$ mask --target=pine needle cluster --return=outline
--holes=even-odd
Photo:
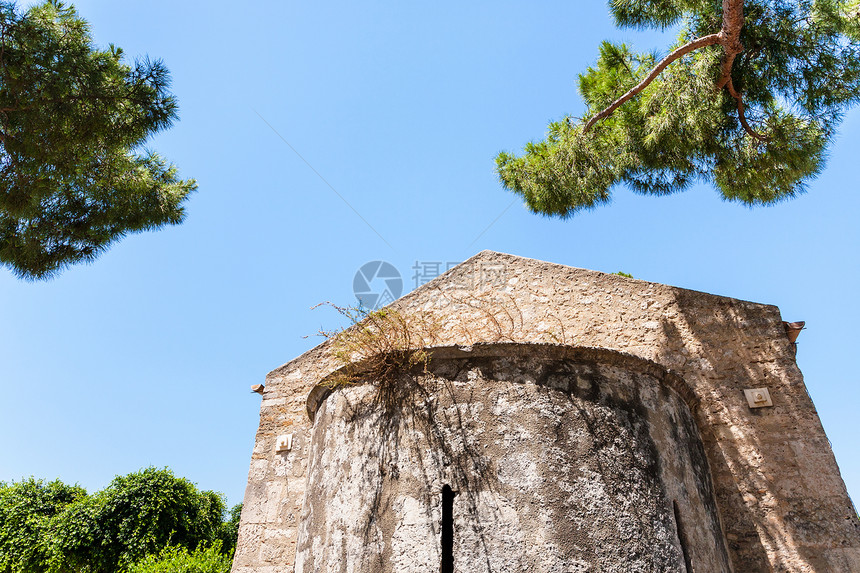
[[[522,156],[504,152],[496,158],[497,170],[504,187],[522,196],[529,208],[539,214],[563,217],[609,202],[612,188],[622,184],[643,195],[664,195],[681,191],[700,181],[714,185],[725,199],[749,205],[765,205],[798,195],[823,167],[827,150],[846,110],[860,99],[860,0],[668,0],[610,0],[610,9],[619,27],[654,28],[679,27],[678,39],[667,57],[633,52],[627,45],[602,42],[597,62],[579,77],[579,89],[588,109],[584,116],[551,123],[545,141],[527,144]]]
[[[47,278],[71,263],[94,260],[108,245],[127,234],[179,223],[184,219],[183,203],[196,186],[194,180],[180,180],[175,167],[151,151],[141,150],[146,140],[155,133],[170,126],[177,117],[177,102],[169,92],[170,76],[162,62],[143,58],[130,65],[124,62],[122,50],[113,45],[101,50],[93,45],[88,24],[72,8],[56,0],[21,11],[13,2],[0,2],[0,262],[22,277],[30,279]]]

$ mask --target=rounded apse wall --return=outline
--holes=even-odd
[[[296,572],[514,572],[545,573],[598,572],[730,571],[704,450],[690,408],[692,394],[683,382],[652,363],[611,351],[535,345],[498,344],[467,349],[435,349],[427,371],[403,375],[393,381],[399,390],[380,401],[379,380],[315,394],[310,402],[315,413],[307,487],[297,545]]]

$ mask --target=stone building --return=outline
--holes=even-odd
[[[357,331],[328,341],[267,375],[233,568],[233,573],[476,572],[860,572],[860,524],[794,357],[778,308],[486,251],[391,304],[371,331]],[[374,360],[369,348],[388,348],[385,360]]]

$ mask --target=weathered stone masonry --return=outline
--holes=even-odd
[[[484,571],[642,571],[683,570],[690,562],[697,571],[860,571],[860,527],[819,420],[805,388],[777,308],[486,251],[392,304],[403,313],[428,312],[441,319],[440,341],[423,384],[432,400],[417,401],[421,413],[388,418],[387,432],[374,432],[383,419],[373,407],[372,386],[354,386],[322,397],[316,385],[340,366],[326,343],[268,374],[233,568],[235,573],[309,571],[439,571],[441,490],[445,484],[459,492],[453,504],[454,564],[481,563]],[[768,388],[774,407],[750,409],[743,389]],[[276,453],[276,437],[292,434],[292,449]]]
[[[375,386],[361,385],[338,390],[318,403],[311,447],[308,489],[316,494],[307,501],[298,538],[297,571],[338,571],[384,573],[403,571],[434,573],[440,570],[441,493],[446,485],[458,493],[452,505],[453,544],[448,553],[460,572],[594,571],[625,573],[636,571],[683,571],[686,562],[712,565],[709,571],[728,571],[728,558],[715,503],[706,457],[682,387],[684,383],[651,363],[613,351],[505,343],[433,350],[427,370],[396,381],[401,391],[395,408],[380,407]]]

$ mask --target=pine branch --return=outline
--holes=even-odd
[[[629,48],[604,42],[596,65],[580,76],[580,91],[590,111],[573,126],[569,120],[550,123],[546,141],[529,144],[521,157],[502,152],[495,161],[504,187],[522,196],[529,208],[536,213],[564,218],[609,201],[611,188],[624,183],[638,192],[661,195],[686,189],[697,178],[712,183],[725,199],[751,205],[765,205],[799,194],[822,168],[829,142],[845,111],[860,103],[860,22],[854,14],[859,0],[822,1],[716,0],[612,0],[610,8],[620,24],[662,28],[683,19],[688,22],[668,56],[646,60],[647,56],[631,56]],[[613,118],[613,128],[594,126],[620,109],[626,110]],[[648,91],[653,90],[655,98],[633,103]]]
[[[754,131],[748,123],[745,114],[745,107],[742,96],[734,87],[731,77],[729,77],[726,87],[730,95],[736,99],[740,123],[748,134],[760,142],[766,142],[771,139]]]
[[[719,43],[721,38],[719,33],[715,33],[695,40],[673,51],[657,64],[652,70],[649,75],[610,105],[602,111],[591,118],[586,124],[582,132],[586,134],[595,123],[609,116],[619,107],[637,95],[655,79],[659,76],[668,65],[687,54],[701,48]]]
[[[721,65],[721,74],[717,84],[717,90],[722,89],[731,81],[731,72],[734,60],[743,50],[743,46],[740,42],[740,34],[743,24],[743,0],[723,0],[723,23],[720,32],[708,35],[688,43],[676,49],[659,62],[642,81],[602,111],[591,118],[585,125],[583,129],[583,134],[588,132],[594,124],[611,115],[619,107],[637,95],[664,71],[667,66],[676,60],[692,52],[705,47],[718,44],[724,48],[724,55]],[[742,124],[747,120],[742,119]]]

